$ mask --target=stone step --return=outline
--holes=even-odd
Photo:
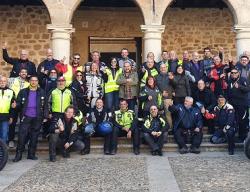
[[[200,148],[202,152],[208,152],[208,151],[212,152],[227,151],[227,144],[215,144],[217,145],[207,142],[203,142]],[[132,152],[132,144],[120,144],[122,143],[118,144],[118,153],[123,153]],[[168,144],[164,144],[163,151],[166,152],[176,152],[178,151],[178,147],[177,144],[173,143],[166,143]],[[97,145],[91,145],[91,153],[103,153],[103,144],[99,144]],[[39,154],[40,153],[44,152],[48,153],[48,143],[40,143],[39,142],[37,150]],[[143,144],[141,144],[140,149],[141,152],[149,152],[149,148],[147,145]],[[243,151],[243,143],[237,143],[236,146],[236,150],[239,151]],[[11,152],[15,152],[15,148],[12,148],[8,150]],[[190,146],[190,144],[187,145]]]
[[[102,137],[91,137],[91,144],[94,145],[102,145],[104,141],[104,138]],[[119,137],[118,142],[121,144],[130,144],[131,142],[131,140],[130,140],[125,137]],[[175,140],[173,135],[168,135],[167,142],[168,143],[175,143]],[[205,134],[203,136],[203,142],[209,142],[210,140],[211,135]],[[48,140],[46,139],[42,139],[44,138],[39,137],[39,143],[48,143]],[[16,140],[17,142],[17,139]]]

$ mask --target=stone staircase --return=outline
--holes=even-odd
[[[218,144],[216,145],[209,142],[211,135],[208,134],[208,131],[206,127],[203,130],[203,140],[200,148],[202,152],[208,151],[215,152],[223,151],[227,151],[227,144]],[[118,142],[118,153],[128,153],[132,152],[132,147],[131,140],[128,139],[124,137],[119,137]],[[99,137],[93,137],[95,138],[91,138],[91,153],[103,153],[103,138]],[[168,137],[168,141],[165,145],[164,143],[163,151],[166,152],[176,152],[178,151],[178,147],[174,140],[174,139],[173,135],[169,135]],[[38,149],[37,147],[38,153],[48,153],[48,143],[47,139],[45,139],[39,138]],[[150,151],[148,146],[144,144],[141,144],[140,151],[143,153],[149,153]],[[236,144],[236,150],[239,151],[243,151],[243,145],[242,143],[240,144]],[[11,148],[13,149],[10,149],[10,152],[15,152],[15,148]]]

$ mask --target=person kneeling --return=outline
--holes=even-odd
[[[193,98],[188,96],[185,99],[184,104],[179,104],[175,106],[171,103],[169,108],[170,112],[176,115],[176,119],[174,123],[174,136],[177,143],[179,147],[179,151],[181,154],[188,153],[188,148],[186,144],[190,138],[191,141],[190,152],[192,153],[196,153],[196,154],[200,153],[200,149],[199,148],[202,141],[203,134],[202,133],[202,127],[203,125],[202,120],[202,116],[200,111],[201,110],[197,108],[192,106],[193,104]]]
[[[55,162],[56,160],[56,149],[57,145],[61,150],[62,151],[62,155],[65,159],[70,157],[69,151],[71,147],[73,147],[82,152],[85,146],[83,142],[79,139],[78,140],[78,136],[81,136],[81,134],[77,127],[77,122],[74,118],[75,110],[73,106],[68,106],[65,111],[64,117],[62,118],[54,119],[50,128],[49,143],[49,151],[50,161]]]
[[[157,155],[162,156],[162,148],[164,144],[164,142],[167,138],[167,135],[168,125],[164,119],[158,114],[158,108],[155,106],[151,106],[150,109],[150,114],[145,120],[142,131],[143,131],[143,136],[145,140],[149,145],[150,146],[152,155]]]
[[[229,155],[233,155],[234,153],[234,146],[235,148],[234,138],[236,130],[236,126],[235,113],[233,106],[227,103],[225,98],[223,95],[219,95],[218,100],[218,104],[211,113],[210,113],[204,109],[202,109],[202,113],[206,119],[214,119],[216,127],[219,127],[215,131],[211,138],[211,142],[215,144],[223,143],[227,141],[228,143],[228,149]]]

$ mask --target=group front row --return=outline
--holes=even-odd
[[[54,162],[56,159],[56,149],[59,148],[62,153],[63,157],[69,157],[69,153],[74,147],[82,154],[86,154],[90,153],[90,136],[104,136],[104,154],[114,155],[117,151],[117,137],[124,136],[132,140],[134,152],[137,156],[140,152],[140,145],[141,141],[146,142],[150,147],[152,155],[157,155],[162,156],[162,149],[164,144],[167,140],[169,126],[167,122],[159,112],[157,106],[153,105],[150,108],[149,115],[143,120],[136,118],[134,111],[128,109],[128,102],[123,99],[120,100],[119,109],[111,113],[106,110],[102,99],[97,99],[95,103],[95,107],[83,115],[81,111],[76,108],[74,96],[70,89],[65,87],[65,81],[64,77],[59,77],[57,81],[57,88],[52,91],[48,97],[45,97],[44,91],[38,85],[38,78],[35,76],[30,76],[30,86],[20,91],[14,103],[12,89],[5,88],[4,103],[9,105],[5,108],[16,108],[20,113],[20,125],[18,133],[18,142],[14,162],[20,161],[25,148],[25,144],[28,143],[28,159],[36,160],[36,151],[38,138],[40,131],[41,125],[48,127],[49,149],[50,161]],[[234,108],[226,102],[225,96],[219,95],[217,102],[217,106],[209,112],[202,107],[199,108],[193,104],[193,98],[188,96],[185,99],[183,104],[173,105],[172,100],[168,104],[168,109],[171,113],[174,121],[173,130],[174,137],[179,147],[179,152],[182,154],[190,152],[199,154],[203,135],[202,131],[204,119],[214,119],[216,130],[211,139],[214,144],[228,141],[228,150],[230,155],[234,155],[234,136],[237,130]],[[1,78],[0,86],[4,87],[5,78]],[[189,150],[187,143],[191,143]],[[4,110],[5,106],[0,108]]]

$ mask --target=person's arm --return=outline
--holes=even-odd
[[[132,76],[132,82],[130,82],[130,85],[138,85],[138,76],[136,72],[134,72]]]
[[[9,57],[8,53],[6,48],[1,50],[3,50],[3,57],[4,61],[5,61],[10,64],[13,65],[16,63],[17,59]]]
[[[142,130],[143,132],[151,134],[152,132],[152,130],[150,128],[150,124],[148,119],[146,119],[142,127]]]
[[[77,124],[78,123],[74,122],[71,129],[71,133],[70,133],[68,141],[70,145],[70,146],[75,142],[76,142],[78,138],[77,128]]]
[[[189,96],[191,96],[191,91],[190,84],[188,78],[185,78],[185,83],[188,97]]]
[[[147,101],[148,100],[148,96],[150,96],[146,93],[144,88],[142,88],[140,94],[139,93],[139,98],[138,99],[143,102]]]
[[[121,73],[118,77],[116,81],[117,84],[119,85],[123,85],[127,83],[127,81],[124,75]]]
[[[203,125],[203,122],[201,112],[197,110],[198,112],[198,114],[196,114],[197,118],[196,119],[196,123],[195,121],[196,125],[196,128],[202,129]]]
[[[45,110],[44,115],[45,113],[45,118],[49,118],[49,115],[52,114],[52,91],[53,91],[52,89],[49,93],[45,103]]]
[[[36,65],[32,62],[28,62],[30,63],[30,74],[27,74],[31,76],[32,75],[37,75],[36,69]]]
[[[235,113],[234,109],[229,109],[228,114],[227,124],[225,125],[229,125],[231,128],[233,126],[235,119]]]
[[[115,113],[114,113],[111,119],[112,124],[117,128],[120,129],[124,128],[119,124],[117,123],[115,119]]]
[[[248,82],[245,80],[241,81],[243,82],[238,83],[238,87],[241,91],[246,93],[250,91],[250,87]]]
[[[213,110],[216,105],[216,100],[215,96],[212,91],[209,90],[210,94],[209,93],[210,104],[211,105],[207,106],[206,110],[211,111]]]

